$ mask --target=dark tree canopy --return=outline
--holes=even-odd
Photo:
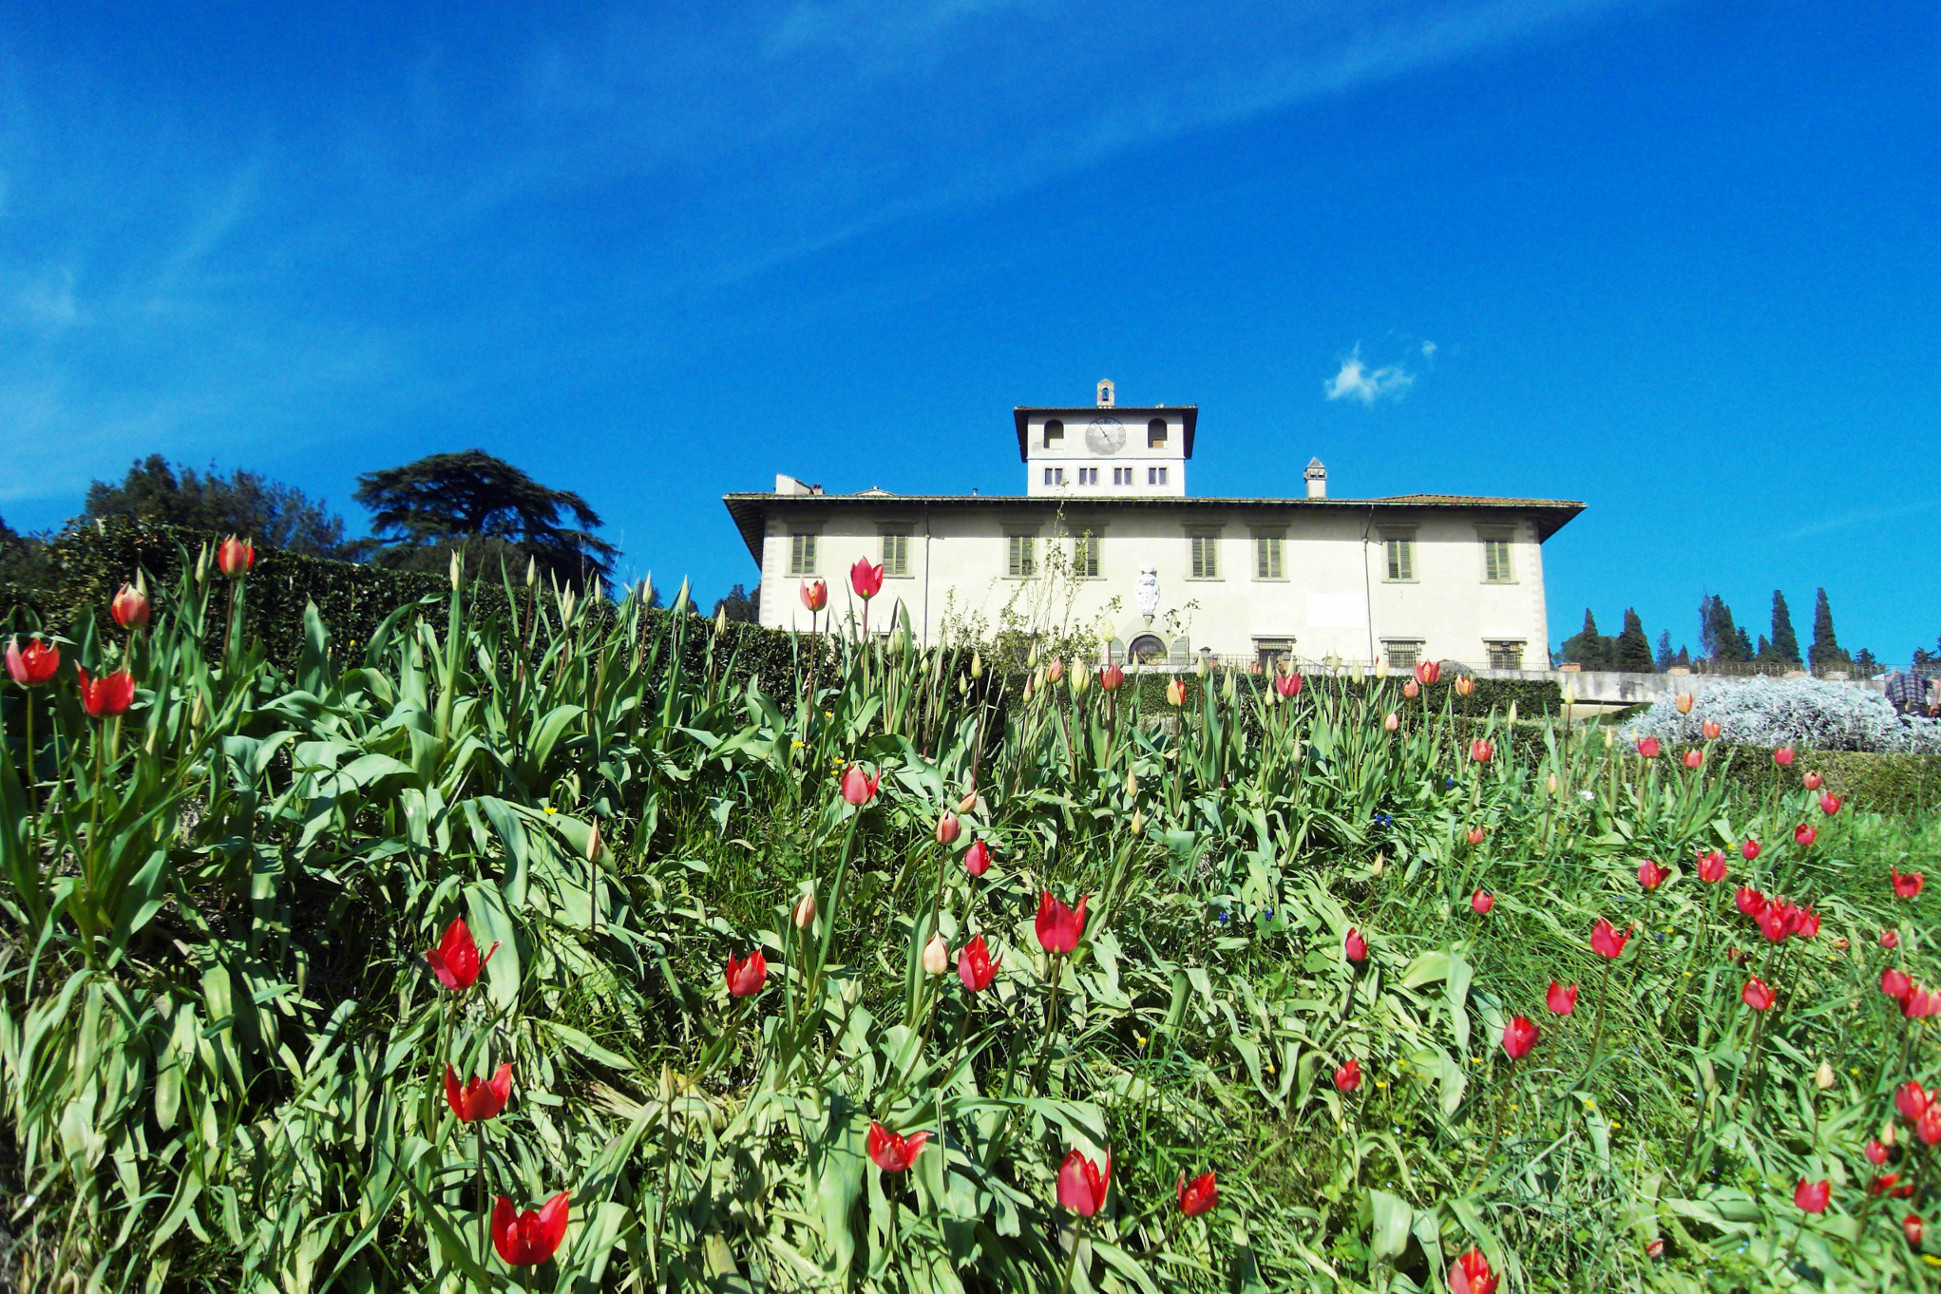
[[[1592,611],[1587,607],[1582,630],[1564,641],[1559,648],[1562,660],[1593,670],[1610,668],[1614,664],[1616,648],[1615,640],[1599,635]]]
[[[19,535],[0,517],[0,583],[14,583],[32,587],[46,587],[51,581],[52,573],[45,558],[43,545],[38,538]]]
[[[217,535],[236,534],[270,546],[310,556],[333,558],[345,555],[342,520],[329,512],[323,500],[312,501],[300,490],[240,468],[224,478],[213,467],[204,475],[182,465],[171,466],[161,454],[136,461],[119,484],[96,480],[89,485],[84,508],[89,519],[125,516]]]
[[[1802,662],[1798,640],[1783,593],[1776,589],[1773,594],[1771,648],[1772,653],[1779,661],[1798,667]]]
[[[1624,614],[1623,627],[1615,642],[1615,664],[1620,671],[1646,673],[1653,672],[1654,663],[1650,642],[1635,609],[1627,608]]]
[[[1814,615],[1813,637],[1809,649],[1809,657],[1813,670],[1836,668],[1850,663],[1847,653],[1840,648],[1836,637],[1830,605],[1825,589],[1820,587],[1817,591]]]
[[[1746,630],[1735,625],[1731,610],[1720,595],[1712,594],[1702,598],[1700,609],[1701,648],[1706,657],[1716,662],[1749,662],[1753,657],[1753,647]]]
[[[469,566],[483,565],[493,575],[500,563],[520,576],[531,560],[542,574],[579,588],[596,576],[609,578],[618,549],[592,532],[603,522],[580,495],[544,486],[513,465],[477,449],[462,452],[432,455],[402,466],[363,474],[353,498],[373,513],[372,530],[378,541],[373,560],[383,565],[444,570],[449,564],[448,548],[465,547]]]
[[[714,610],[717,615],[724,613],[729,622],[757,623],[759,618],[760,594],[760,584],[751,594],[741,583],[735,583],[726,596],[716,602]]]
[[[1654,656],[1654,665],[1657,671],[1662,673],[1676,664],[1676,659],[1669,630],[1662,630],[1658,640]]]

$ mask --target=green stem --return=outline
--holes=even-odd
[[[1596,1067],[1605,1019],[1605,1011],[1608,998],[1611,967],[1614,959],[1606,958],[1600,981],[1599,1006],[1593,1033],[1593,1038],[1585,1074],[1579,1080],[1580,1085]]]
[[[1072,1245],[1065,1267],[1061,1284],[1061,1294],[1069,1294],[1073,1280],[1078,1253],[1082,1242],[1087,1219],[1081,1216],[1077,1218],[1073,1226]]]

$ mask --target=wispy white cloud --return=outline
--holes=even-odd
[[[1399,363],[1372,368],[1365,365],[1358,345],[1349,355],[1343,358],[1336,374],[1324,383],[1325,398],[1330,401],[1351,400],[1369,406],[1384,398],[1399,398],[1411,388],[1416,380],[1415,375]]]

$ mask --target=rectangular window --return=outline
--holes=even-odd
[[[1099,578],[1099,560],[1098,541],[1095,535],[1088,533],[1073,537],[1073,570],[1074,578]]]
[[[1255,537],[1256,555],[1256,578],[1262,580],[1283,580],[1282,538],[1277,535],[1260,535]]]
[[[1053,484],[1053,469],[1049,467],[1043,468],[1043,484],[1049,486]]]
[[[1286,639],[1256,639],[1257,662],[1263,674],[1275,671],[1280,662],[1292,660],[1293,641]]]
[[[1148,485],[1162,485],[1167,484],[1168,476],[1168,467],[1148,467]]]
[[[1507,535],[1485,535],[1482,539],[1484,554],[1484,582],[1497,583],[1508,583],[1514,581],[1511,559],[1511,538]]]
[[[1421,640],[1390,640],[1386,639],[1382,641],[1383,653],[1391,671],[1412,670],[1421,659],[1423,644]]]
[[[1415,577],[1413,556],[1414,540],[1412,535],[1392,534],[1384,536],[1383,542],[1386,556],[1386,579],[1393,581],[1413,581]]]
[[[1079,484],[1084,485],[1098,485],[1098,471],[1097,467],[1079,469],[1080,479]]]
[[[1518,670],[1522,669],[1522,658],[1525,644],[1521,641],[1492,641],[1486,643],[1490,669]]]
[[[881,562],[885,577],[905,577],[909,576],[908,555],[910,535],[906,532],[893,532],[887,531],[882,534],[882,555]]]
[[[1133,474],[1135,470],[1130,467],[1114,467],[1113,485],[1132,485],[1134,480]]]
[[[1007,575],[1012,578],[1028,578],[1035,574],[1035,536],[1028,534],[1012,534],[1007,537]]]
[[[791,535],[789,575],[795,577],[815,575],[816,570],[816,533],[796,532]]]
[[[1148,432],[1148,448],[1163,448],[1167,445],[1168,433],[1167,425],[1163,420],[1155,419],[1149,423]]]
[[[1190,535],[1190,579],[1212,580],[1219,578],[1217,554],[1218,532],[1205,532]]]

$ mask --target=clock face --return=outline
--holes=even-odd
[[[1124,424],[1116,418],[1099,418],[1091,422],[1086,431],[1087,446],[1096,454],[1115,454],[1126,444],[1126,430]]]

